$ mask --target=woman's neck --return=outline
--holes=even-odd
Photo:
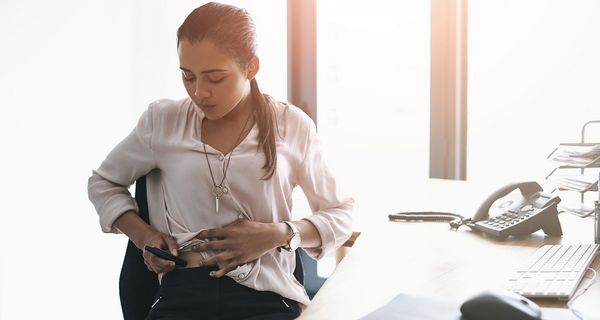
[[[251,95],[247,95],[244,99],[239,102],[231,111],[221,118],[215,120],[211,120],[205,119],[205,121],[208,120],[212,125],[217,127],[226,126],[236,126],[236,124],[241,124],[245,122],[253,111],[252,100]]]
[[[224,154],[230,153],[243,139],[250,131],[254,122],[252,118],[253,112],[253,107],[251,101],[251,97],[247,97],[225,116],[216,120],[203,119],[202,128],[202,141],[207,144],[218,150]]]

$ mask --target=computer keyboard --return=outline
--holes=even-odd
[[[570,299],[575,292],[587,269],[592,263],[599,248],[599,244],[561,244],[559,245],[545,245],[540,248],[532,255],[528,261],[516,270],[512,276],[508,279],[507,290],[514,292],[526,297],[535,298],[551,298]]]

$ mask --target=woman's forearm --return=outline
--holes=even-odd
[[[293,221],[299,230],[301,235],[301,242],[300,246],[306,248],[315,248],[320,247],[322,243],[320,235],[318,231],[314,225],[310,221],[302,219],[298,221]]]
[[[317,229],[310,221],[302,219],[303,220],[291,221],[297,227],[299,232],[301,236],[301,240],[300,247],[309,248],[316,248],[321,246],[321,239]],[[287,241],[290,239],[291,231],[287,224],[281,222],[276,224],[276,229],[280,236],[275,238],[279,239],[278,241],[278,246],[282,246],[287,245]]]
[[[141,250],[143,249],[145,236],[150,232],[154,232],[156,230],[154,228],[142,220],[140,216],[134,211],[127,211],[118,218],[114,222],[113,226],[123,233],[128,236],[131,241]]]

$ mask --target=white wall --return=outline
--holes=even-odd
[[[0,2],[0,122],[2,221],[0,225],[0,237],[3,253],[0,266],[0,319],[60,318],[65,319],[118,319],[121,311],[115,307],[119,296],[106,292],[116,292],[118,283],[115,279],[126,239],[116,236],[107,236],[101,233],[86,191],[87,178],[118,139],[130,131],[134,115],[131,110],[132,82],[131,5],[122,1],[4,1]]]

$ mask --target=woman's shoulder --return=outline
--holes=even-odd
[[[154,101],[149,105],[148,110],[152,113],[154,117],[160,118],[178,116],[182,114],[187,114],[190,110],[192,106],[191,99],[188,97],[177,100],[173,99],[159,99]]]
[[[194,114],[194,109],[190,98],[176,100],[170,99],[161,99],[153,101],[142,115],[139,120],[138,124],[151,129],[157,135],[171,134],[177,131],[179,126],[189,120]]]
[[[303,110],[296,106],[292,104],[278,101],[274,101],[274,107],[277,120],[278,124],[283,124],[287,128],[294,129],[302,131],[311,130],[312,127],[314,127],[314,122]]]

